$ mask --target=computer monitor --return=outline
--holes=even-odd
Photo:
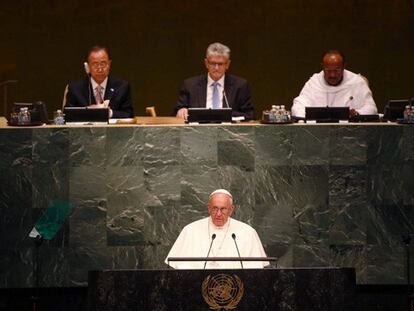
[[[198,123],[231,123],[232,119],[232,108],[213,109],[203,108],[189,108],[188,111],[189,115],[188,118],[188,122],[191,123],[197,122]]]
[[[65,115],[65,119],[66,123],[108,123],[109,117],[109,110],[106,108],[98,108],[76,107],[65,107],[64,111]]]
[[[342,120],[349,120],[349,107],[306,107],[305,110],[306,116],[306,120],[310,120],[318,122],[338,122]]]
[[[410,100],[406,99],[399,99],[397,100],[388,100],[388,101],[384,109],[384,119],[392,121],[396,121],[398,119],[402,119],[404,115],[405,106],[406,106],[411,104]]]
[[[46,103],[41,101],[36,101],[38,102],[30,103],[14,103],[13,106],[12,110],[17,113],[20,112],[21,107],[22,108],[27,108],[30,113],[31,121],[31,123],[35,124],[40,123],[49,123],[48,114],[47,110]]]

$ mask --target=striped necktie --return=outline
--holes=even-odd
[[[98,85],[95,89],[95,94],[96,104],[102,104],[103,102],[102,93],[103,87],[100,85]]]
[[[212,82],[213,90],[212,103],[212,107],[213,109],[217,109],[221,108],[220,101],[219,91],[218,88],[220,85],[216,80],[213,84]]]

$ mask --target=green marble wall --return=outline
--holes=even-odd
[[[35,222],[53,199],[67,200],[75,205],[73,214],[54,240],[43,244],[40,251],[42,286],[86,286],[88,270],[109,269],[164,268],[163,260],[183,226],[206,215],[205,203],[211,191],[222,186],[233,193],[236,205],[235,218],[249,223],[257,229],[268,255],[280,257],[280,267],[356,267],[357,283],[404,283],[405,255],[400,235],[414,230],[414,127],[394,125],[343,125],[233,126],[189,126],[48,128],[0,129],[0,287],[31,287],[33,280],[32,269],[33,243],[27,236]]]

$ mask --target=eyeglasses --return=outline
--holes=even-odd
[[[219,210],[222,215],[228,214],[229,210],[229,209],[225,207],[221,208],[215,207],[211,207],[210,210],[212,214],[217,214],[218,212]]]
[[[213,62],[207,61],[207,62],[209,66],[215,68],[213,67],[217,67],[216,66],[220,68],[221,67],[223,67],[228,63],[224,62]]]
[[[107,68],[108,64],[108,62],[104,61],[100,62],[93,62],[91,63],[91,67],[95,68],[95,69],[100,67],[103,68]]]
[[[333,73],[340,74],[343,70],[342,68],[338,68],[336,69],[323,69],[324,73]]]

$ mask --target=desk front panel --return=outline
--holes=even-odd
[[[207,215],[206,204],[210,192],[217,188],[226,188],[232,192],[236,206],[234,217],[250,224],[258,231],[268,255],[280,257],[279,267],[356,267],[357,283],[403,283],[405,279],[405,255],[401,235],[410,231],[414,223],[414,127],[395,125],[305,125],[271,126],[255,124],[220,126],[135,126],[0,128],[0,287],[23,287],[32,285],[32,268],[33,244],[27,236],[37,219],[53,200],[65,200],[75,205],[74,211],[55,239],[42,245],[40,250],[41,270],[41,286],[85,286],[88,270],[162,268],[164,258],[181,230],[188,223]]]

